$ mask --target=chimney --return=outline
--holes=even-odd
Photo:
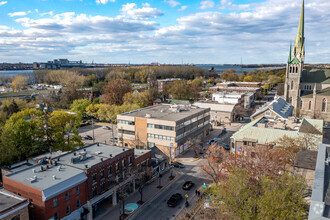
[[[88,168],[88,165],[86,163],[85,168]]]

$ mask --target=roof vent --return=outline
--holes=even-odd
[[[59,158],[58,156],[57,161],[60,161],[60,157]]]
[[[97,141],[97,146],[99,146],[99,143]]]
[[[147,118],[151,118],[153,116],[150,114],[146,114],[145,118],[146,117]]]
[[[85,168],[88,168],[88,165],[86,163]]]
[[[56,180],[56,176],[54,175],[52,176],[53,180]]]
[[[83,150],[86,152],[86,149]]]
[[[97,151],[94,153],[98,155],[101,154],[103,153],[100,151]]]
[[[76,156],[76,152],[74,152],[74,156]]]

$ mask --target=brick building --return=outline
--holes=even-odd
[[[0,190],[0,219],[3,220],[18,220],[23,219],[21,220],[29,219],[29,212],[28,207],[29,203],[26,199],[5,190]]]
[[[7,174],[3,177],[5,189],[28,199],[32,205],[31,208],[31,219],[80,219],[83,215],[87,219],[93,219],[97,214],[100,206],[105,204],[116,205],[118,201],[117,192],[121,190],[125,190],[132,193],[135,189],[135,181],[133,173],[135,166],[135,158],[134,149],[130,149],[96,143],[96,144],[89,145],[72,152],[64,153],[54,153],[52,158],[49,154],[44,157],[39,157],[38,161],[30,160],[30,166],[25,162],[20,164],[25,168],[21,169],[16,167],[15,170],[7,171]],[[151,162],[151,157],[150,152],[147,151],[138,153],[138,159],[139,163],[143,162],[148,166]]]

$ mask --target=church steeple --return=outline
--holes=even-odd
[[[304,57],[304,0],[302,2],[302,6],[300,18],[298,29],[297,36],[295,40],[294,51],[294,55],[301,61],[303,61]]]
[[[288,63],[292,62],[291,61],[292,48],[292,44],[290,41],[290,47],[288,59]]]

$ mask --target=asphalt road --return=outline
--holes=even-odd
[[[185,167],[180,169],[176,168],[179,176],[163,191],[151,200],[148,201],[140,212],[136,215],[129,219],[140,220],[140,219],[149,220],[165,220],[174,219],[181,211],[185,206],[185,194],[188,194],[188,201],[195,196],[195,190],[197,189],[205,183],[209,183],[211,181],[205,177],[201,172],[199,166],[196,164],[201,162],[199,161],[190,164]],[[175,207],[171,208],[167,206],[167,201],[174,193],[180,193],[183,198],[179,204]],[[189,180],[192,181],[196,184],[188,191],[181,189],[184,182]]]
[[[97,142],[101,143],[112,144],[112,142],[110,142],[110,136],[111,138],[113,134],[114,136],[114,137],[118,137],[117,134],[117,129],[116,125],[113,125],[113,127],[112,126],[110,123],[95,123],[94,126],[90,125],[79,128],[79,133],[82,137],[82,139],[85,144],[85,145],[92,144],[93,142],[93,140],[85,140],[83,137],[86,135],[93,137],[93,127],[94,127],[94,139],[95,144]],[[111,130],[109,130],[103,129],[103,126],[109,126],[111,129]],[[112,133],[112,128],[113,129],[113,133]]]

